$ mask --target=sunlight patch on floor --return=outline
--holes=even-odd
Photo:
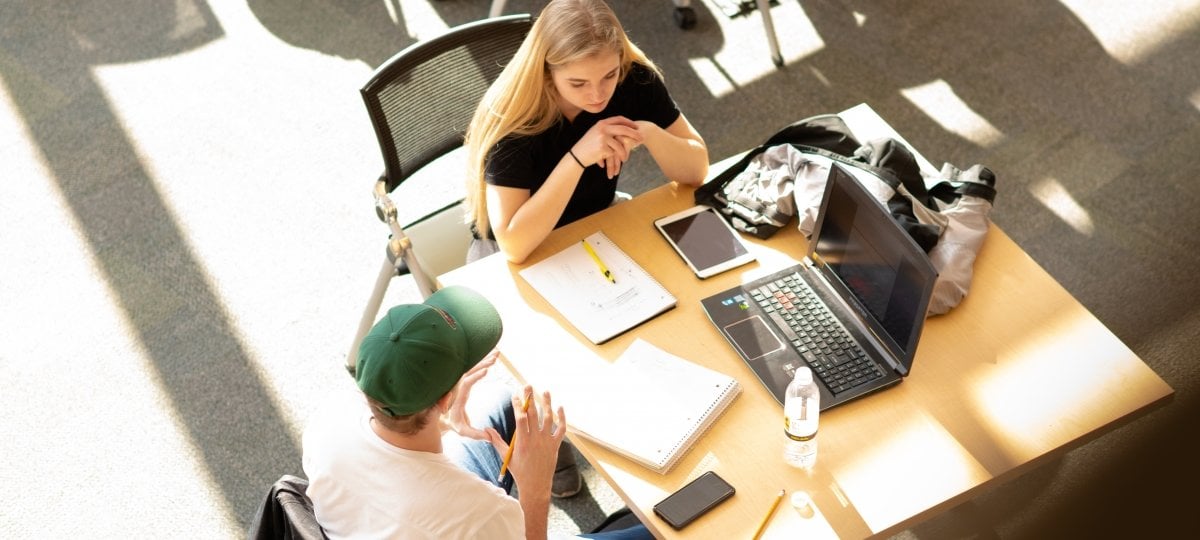
[[[985,118],[976,112],[960,98],[946,81],[940,79],[926,84],[901,90],[901,94],[943,128],[981,147],[992,147],[1000,143],[1006,136]]]
[[[1127,65],[1136,65],[1165,45],[1195,31],[1200,22],[1200,3],[1196,2],[1130,2],[1123,0],[1060,0],[1092,33],[1109,55]]]
[[[713,97],[720,98],[730,95],[738,88],[734,82],[711,58],[705,57],[691,58],[687,61],[697,76],[705,86]]]
[[[1048,209],[1079,233],[1088,237],[1094,236],[1095,225],[1087,210],[1080,205],[1066,188],[1057,180],[1053,178],[1046,178],[1031,185],[1029,189],[1032,195]]]
[[[722,28],[725,40],[723,48],[711,57],[690,59],[689,63],[698,78],[702,80],[714,97],[724,97],[739,88],[744,88],[759,80],[777,73],[778,67],[771,61],[766,31],[760,14],[756,11],[735,19],[717,19]],[[798,3],[787,3],[771,9],[775,21],[800,21],[804,22],[783,28],[776,22],[775,33],[784,63],[791,64],[813,55],[825,48],[825,43]]]
[[[430,2],[421,0],[399,0],[400,6],[399,10],[403,15],[407,28],[407,34],[417,40],[427,39],[445,32],[450,27],[438,14]],[[389,12],[392,9],[389,4]]]

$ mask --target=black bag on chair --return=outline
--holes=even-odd
[[[290,475],[284,475],[273,484],[251,523],[248,536],[252,540],[280,539],[285,540],[322,540],[327,538],[315,517],[312,503],[306,493],[308,481],[302,478]]]

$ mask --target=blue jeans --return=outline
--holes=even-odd
[[[511,440],[516,424],[511,391],[502,385],[481,383],[472,388],[468,410],[473,425],[482,429],[488,427],[496,429],[505,440]],[[511,494],[514,480],[510,473],[506,473],[503,480],[497,481],[503,460],[489,442],[457,437],[458,448],[445,448],[446,455],[458,465]],[[578,535],[582,538],[612,540],[637,540],[654,538],[644,526],[640,524],[626,529]]]
[[[467,408],[468,414],[474,427],[481,429],[493,427],[506,441],[510,440],[515,429],[515,416],[511,401],[512,397],[511,390],[500,384],[490,384],[482,381],[472,389]],[[502,463],[502,459],[489,442],[462,437],[454,437],[458,444],[457,448],[448,447],[444,449],[445,454],[459,466],[502,488],[508,493],[512,494],[513,480],[512,475],[507,473],[502,481],[497,481]]]

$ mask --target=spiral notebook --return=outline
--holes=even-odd
[[[570,379],[566,386],[555,389],[556,401],[563,405],[570,431],[601,444],[657,472],[665,474],[686,454],[728,408],[742,390],[736,379],[667,352],[639,338],[609,366]]]
[[[593,343],[600,344],[676,306],[676,298],[602,232],[598,231],[561,251],[520,271],[520,275],[575,328]],[[585,241],[591,249],[591,253],[584,245]]]

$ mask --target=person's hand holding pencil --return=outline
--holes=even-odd
[[[531,387],[525,386],[520,395],[513,396],[513,408],[516,419],[516,427],[511,441],[506,442],[494,428],[486,430],[489,440],[503,460],[499,480],[503,480],[505,474],[511,473],[523,494],[544,494],[548,502],[549,492],[557,460],[558,449],[566,433],[566,423],[565,414],[561,407],[553,409],[549,391],[536,395]]]
[[[508,468],[515,448],[518,431],[514,431],[511,439],[508,444],[508,449],[504,456],[497,481],[502,481],[507,473]],[[521,413],[527,413],[532,399],[531,393],[531,388],[527,388],[526,393],[522,400]]]

